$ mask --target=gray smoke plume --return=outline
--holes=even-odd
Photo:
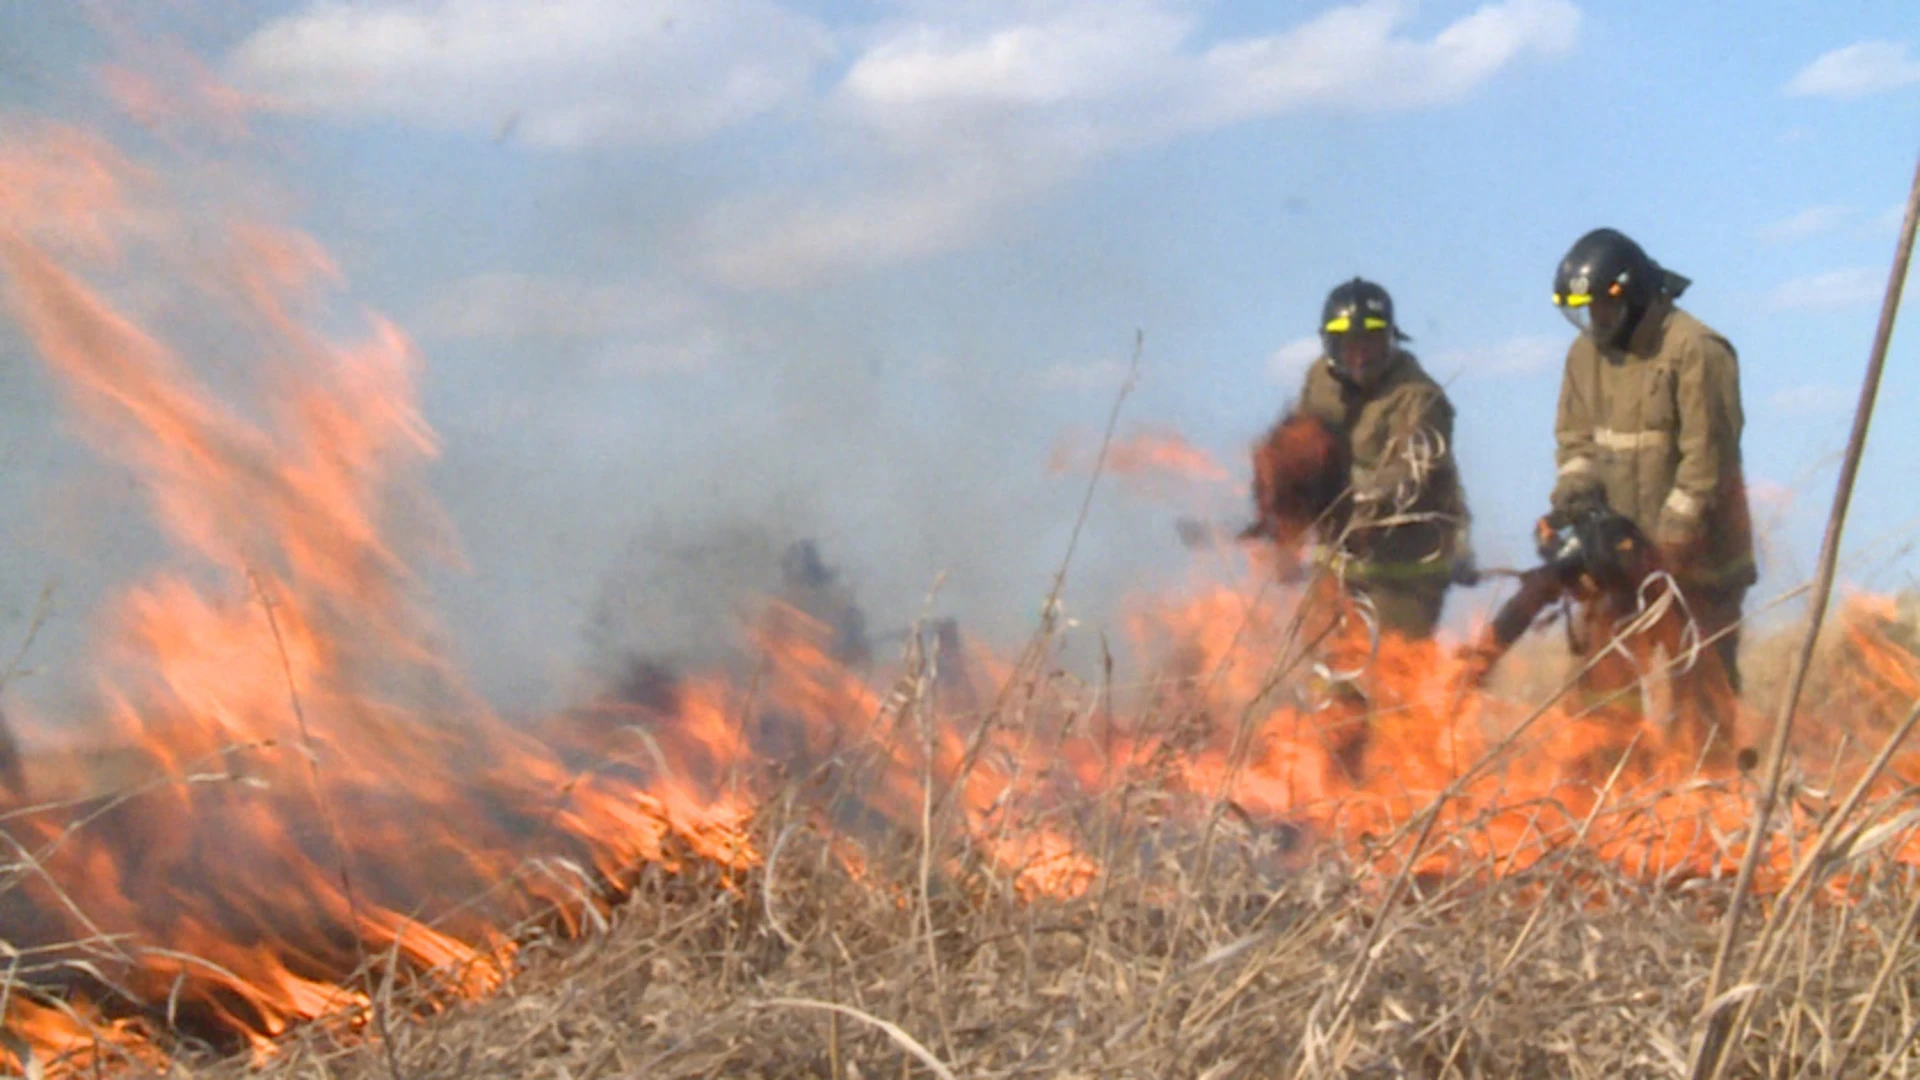
[[[458,535],[459,558],[419,564],[455,658],[485,696],[513,712],[556,707],[614,676],[625,656],[660,656],[693,666],[725,662],[744,614],[780,587],[782,553],[806,539],[860,605],[883,660],[889,637],[925,613],[953,617],[968,634],[1009,645],[1030,631],[1071,535],[1087,476],[1049,471],[1049,456],[1064,430],[1100,430],[1139,325],[1147,326],[1146,381],[1128,405],[1129,423],[1181,404],[1174,347],[1156,341],[1153,327],[1183,318],[1180,292],[1095,237],[1025,245],[1013,244],[785,289],[736,288],[703,273],[701,214],[720,193],[747,186],[765,163],[754,154],[650,153],[394,142],[375,169],[326,136],[263,117],[252,122],[272,139],[229,147],[220,185],[197,189],[203,211],[296,220],[338,259],[350,300],[392,315],[422,349],[421,406],[440,443],[426,480]],[[36,650],[83,684],[85,647],[101,604],[167,554],[127,473],[73,440],[55,382],[10,327],[0,321],[0,487],[8,551],[0,575],[0,649],[19,637],[45,581],[61,581],[61,610]],[[1116,632],[1120,598],[1169,580],[1186,566],[1173,523],[1185,509],[1133,499],[1110,478],[1093,506],[1065,595],[1081,659],[1097,656],[1096,630]],[[191,297],[162,278],[145,283],[170,340],[212,385],[244,387],[253,359],[222,326],[196,320]],[[109,114],[78,85],[43,102],[92,122]],[[61,37],[71,71],[106,47]],[[138,152],[165,152],[120,118],[110,120]],[[246,32],[239,23],[208,35],[214,51]],[[432,519],[403,505],[405,521]]]

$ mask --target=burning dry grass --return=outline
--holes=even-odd
[[[765,856],[730,868],[677,841],[567,934],[549,919],[522,926],[511,977],[488,997],[449,1006],[445,978],[403,977],[374,957],[368,1007],[293,1031],[266,1059],[228,1060],[163,1033],[146,1062],[175,1076],[397,1077],[1350,1076],[1686,1076],[1701,1031],[1701,999],[1744,834],[1700,827],[1702,802],[1745,811],[1755,793],[1743,777],[1607,776],[1596,799],[1559,787],[1504,801],[1456,802],[1407,873],[1429,795],[1384,801],[1354,791],[1351,816],[1323,807],[1294,821],[1250,813],[1196,790],[1181,770],[1136,769],[1018,821],[1053,841],[1010,848],[983,819],[940,828],[941,797],[966,787],[949,756],[922,797],[919,828],[876,782],[904,764],[895,741],[928,715],[925,683],[882,705],[905,726],[878,725],[764,790],[746,847]],[[1811,851],[1843,795],[1802,783],[1780,869],[1818,864],[1812,903],[1763,905],[1744,940],[1775,945],[1725,1003],[1754,1007],[1728,1076],[1907,1076],[1920,982],[1910,948],[1920,889],[1910,854],[1910,789],[1880,786],[1817,858]],[[1030,678],[1046,666],[1014,668],[985,730],[1059,731],[1083,706],[1069,680]],[[1858,650],[1895,641],[1902,625],[1854,608],[1840,626],[1856,643],[1828,654],[1856,669],[1823,673],[1875,698]],[[1210,723],[1175,686],[1148,696],[1165,714],[1135,718],[1176,746],[1182,726]],[[1019,858],[1065,851],[1086,857],[1070,874]],[[1677,832],[1689,857],[1657,865],[1646,856]],[[1335,822],[1368,821],[1372,835],[1339,834]],[[96,1063],[125,1061],[111,1048]]]
[[[0,155],[0,279],[6,303],[102,451],[138,475],[179,555],[110,608],[97,715],[48,718],[97,742],[28,760],[0,814],[0,1011],[8,1022],[0,1058],[33,1073],[426,1077],[1684,1075],[1703,1030],[1700,1001],[1754,794],[1742,775],[1698,772],[1655,723],[1627,727],[1528,695],[1464,693],[1459,662],[1429,647],[1386,647],[1356,670],[1260,596],[1211,586],[1140,615],[1131,633],[1154,679],[1130,688],[1081,683],[1060,672],[1053,596],[1043,631],[1011,662],[911,639],[890,694],[868,684],[834,648],[833,615],[774,605],[749,637],[750,678],[654,670],[529,732],[492,716],[438,650],[394,508],[438,445],[415,407],[417,357],[399,329],[371,312],[347,345],[313,329],[339,274],[311,239],[237,216],[194,221],[199,175],[138,166],[100,137],[33,124]],[[1905,1075],[1920,981],[1903,951],[1920,910],[1910,793],[1920,759],[1895,755],[1858,802],[1841,795],[1920,693],[1920,652],[1906,622],[1869,602],[1834,635],[1780,838],[1771,840],[1737,986],[1709,1015],[1742,1009],[1731,1058],[1734,1075]],[[125,299],[157,283],[260,362],[237,399],[201,377],[191,353]],[[1116,471],[1216,476],[1220,468],[1174,440],[1114,445]],[[1357,670],[1367,738],[1331,746],[1328,728],[1354,725]]]
[[[946,883],[921,906],[910,875],[853,874],[806,828],[789,836],[781,863],[725,888],[713,875],[652,876],[606,931],[582,946],[529,950],[527,971],[500,996],[423,1026],[394,1025],[391,1045],[339,1045],[319,1032],[294,1040],[267,1075],[416,1077],[1185,1076],[1683,1076],[1726,882],[1652,885],[1578,851],[1498,880],[1429,881],[1383,915],[1374,868],[1331,859],[1282,877],[1258,870],[1260,849],[1274,838],[1232,828],[1204,882],[1175,847],[1078,898],[1021,902],[981,881]],[[1848,905],[1808,909],[1733,1075],[1864,1075],[1895,1052],[1913,1025],[1914,972],[1901,970],[1860,1033],[1850,1072],[1834,1071],[1913,893],[1909,872],[1891,869],[1855,880]],[[184,1075],[239,1075],[215,1066]],[[765,820],[767,838],[787,826]]]

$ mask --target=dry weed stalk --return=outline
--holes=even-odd
[[[935,772],[931,733],[964,722],[942,712],[927,657],[920,657],[901,707],[762,802],[753,845],[768,856],[747,873],[688,857],[679,872],[644,866],[619,886],[550,862],[529,863],[521,873],[580,881],[574,896],[584,918],[524,924],[504,989],[482,1000],[452,1005],[444,991],[462,972],[403,973],[396,941],[361,974],[377,990],[367,1013],[296,1030],[258,1071],[151,1024],[174,1076],[431,1080],[476,1077],[1016,1077],[1677,1076],[1689,1069],[1697,1003],[1712,979],[1712,919],[1732,910],[1743,886],[1714,874],[1661,873],[1602,855],[1594,841],[1692,824],[1661,819],[1669,789],[1629,786],[1623,756],[1582,813],[1550,800],[1464,812],[1463,792],[1532,736],[1580,671],[1366,850],[1332,844],[1301,852],[1293,829],[1233,812],[1230,781],[1196,793],[1168,785],[1163,762],[1114,753],[1111,674],[1088,706],[1048,672],[1059,627],[1048,617],[988,711],[964,719],[971,736],[955,770]],[[1791,881],[1742,958],[1761,977],[1790,962],[1789,994],[1742,989],[1719,1006],[1739,1013],[1744,1038],[1727,1042],[1720,1065],[1738,1075],[1846,1076],[1849,1067],[1895,1074],[1915,1033],[1920,976],[1901,949],[1920,920],[1920,882],[1901,856],[1910,823],[1895,799],[1867,797],[1920,712],[1915,709],[1793,862]],[[955,818],[958,793],[996,731],[1013,732],[1024,749],[1076,739],[1107,750],[1100,789],[1050,819],[1077,851],[1097,854],[1097,876],[1079,892],[1016,899],[1009,874]],[[852,828],[838,809],[858,805],[896,743],[914,745],[921,763],[916,821]],[[1140,715],[1131,734],[1172,735],[1195,720],[1174,709]],[[1297,664],[1297,632],[1257,689],[1264,698]],[[1229,769],[1244,759],[1254,709],[1249,703],[1232,730]],[[1823,903],[1819,886],[1843,859],[1849,872],[1842,903]],[[94,1052],[101,1071],[143,1069],[104,1040]],[[1,993],[15,993],[39,958],[13,955]],[[1429,849],[1448,854],[1453,868],[1440,878],[1415,871]],[[1714,863],[1730,864],[1738,835],[1718,837]],[[1519,811],[1526,826],[1502,841],[1500,816]],[[20,851],[10,881],[34,872],[35,853]],[[101,936],[94,949],[135,948]],[[1105,730],[1089,719],[1106,702]]]

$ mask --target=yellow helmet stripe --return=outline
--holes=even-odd
[[[1574,294],[1563,296],[1557,293],[1553,297],[1556,306],[1578,307],[1590,305],[1592,298],[1591,294]]]
[[[1345,333],[1353,329],[1351,316],[1342,315],[1336,317],[1325,324],[1323,329],[1329,333]],[[1389,328],[1387,320],[1376,317],[1365,317],[1362,321],[1362,327],[1366,330],[1383,330]]]

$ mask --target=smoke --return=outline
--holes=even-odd
[[[744,303],[717,321],[732,327],[732,342],[712,368],[640,379],[588,375],[519,391],[507,421],[440,428],[446,448],[433,482],[460,530],[471,571],[436,583],[479,673],[523,673],[489,694],[536,709],[580,670],[603,671],[631,652],[712,664],[738,643],[742,616],[779,589],[781,553],[795,540],[813,539],[883,637],[925,614],[956,617],[967,633],[1002,645],[1029,632],[1066,549],[1090,474],[1049,468],[1063,431],[1078,429],[1090,464],[1108,394],[1078,394],[1075,408],[1043,400],[985,351],[939,365],[890,359],[896,347],[872,340],[856,319],[809,319]],[[1066,605],[1087,631],[1080,660],[1098,655],[1091,634],[1101,627],[1117,633],[1120,599],[1183,565],[1173,520],[1181,505],[1142,501],[1111,475],[1104,478],[1070,571]],[[510,349],[497,360],[506,371],[533,360]],[[436,379],[454,378],[429,364],[429,416]],[[427,342],[429,356],[445,355],[448,347]]]
[[[488,696],[534,712],[564,700],[583,670],[600,671],[626,653],[710,659],[738,642],[738,618],[777,577],[778,552],[796,539],[814,539],[884,635],[929,612],[956,617],[969,635],[1005,645],[1029,633],[1071,537],[1101,430],[1127,370],[1136,325],[1149,326],[1141,384],[1126,402],[1120,434],[1129,435],[1178,397],[1177,345],[1161,344],[1152,325],[1174,319],[1178,300],[1153,288],[1153,274],[1097,243],[1057,245],[1043,275],[1020,249],[999,250],[791,291],[736,290],[702,279],[690,262],[677,262],[678,223],[702,205],[681,171],[624,170],[611,182],[607,162],[540,158],[538,183],[508,184],[494,215],[513,224],[495,265],[476,268],[436,239],[408,249],[414,301],[399,312],[427,353],[426,409],[445,445],[432,479],[461,534],[470,569],[435,585]],[[1122,598],[1186,572],[1173,521],[1182,513],[1243,514],[1244,458],[1226,457],[1232,476],[1156,486],[1145,498],[1109,474],[1102,481],[1069,574],[1066,611],[1081,620],[1068,659],[1092,662],[1101,628],[1117,637]],[[1028,310],[1043,278],[1058,317],[1009,319],[1006,312]],[[1076,440],[1075,471],[1052,468],[1062,438]],[[390,253],[393,244],[368,236],[362,246]],[[568,269],[501,270],[506,264]]]
[[[734,288],[705,274],[696,221],[764,162],[713,148],[651,154],[381,144],[378,168],[328,137],[252,115],[250,138],[232,138],[223,112],[218,137],[186,144],[145,138],[123,113],[114,123],[203,218],[290,218],[320,238],[340,267],[350,301],[388,312],[415,341],[424,360],[418,393],[439,447],[425,480],[452,527],[444,539],[429,506],[401,503],[392,508],[419,533],[409,550],[453,557],[416,560],[456,658],[483,695],[508,710],[547,710],[617,676],[628,656],[658,656],[695,666],[723,663],[739,642],[742,617],[780,587],[780,557],[795,540],[810,539],[861,607],[878,641],[925,613],[955,617],[968,634],[1004,644],[1029,632],[1071,538],[1088,475],[1048,468],[1064,432],[1078,432],[1087,462],[1125,370],[1135,328],[1177,315],[1177,291],[1156,289],[1155,273],[1095,238],[1054,245],[1042,270],[1019,245],[780,290]],[[10,515],[0,614],[20,634],[44,582],[60,581],[61,612],[36,649],[50,669],[74,666],[98,606],[164,554],[126,472],[75,442],[56,389],[11,328],[0,324],[6,394],[0,434]],[[1068,578],[1069,660],[1097,657],[1097,632],[1118,633],[1122,599],[1185,572],[1175,517],[1238,502],[1239,482],[1207,480],[1184,502],[1141,498],[1107,478],[1093,505]],[[105,290],[155,327],[213,389],[245,401],[259,336],[207,316],[196,282],[128,264]],[[1169,403],[1172,361],[1149,333],[1144,382],[1128,403],[1125,430]],[[207,228],[171,256],[188,267],[216,257],[218,229]],[[1009,320],[1044,286],[1057,318]],[[98,101],[73,86],[70,108],[98,111]],[[337,312],[299,313],[330,328]]]

